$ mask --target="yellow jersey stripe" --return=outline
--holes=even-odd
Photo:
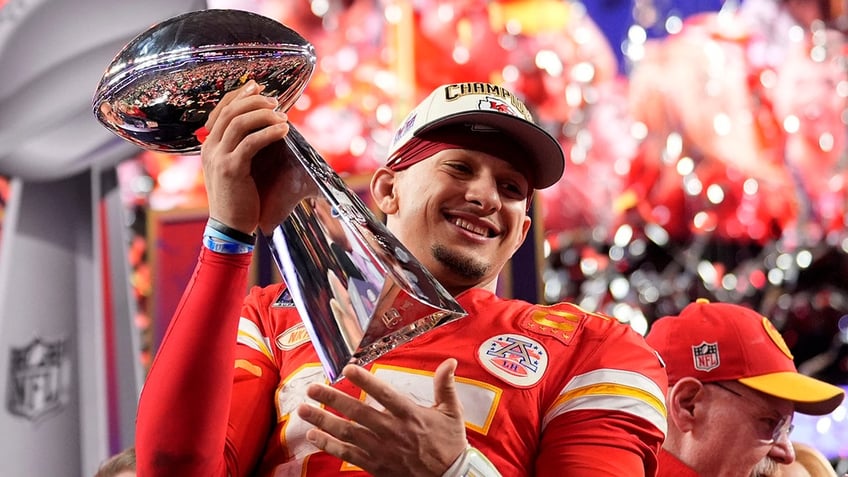
[[[627,397],[591,394],[562,402],[552,408],[545,416],[543,422],[543,429],[555,418],[569,412],[583,410],[617,411],[626,413],[646,420],[663,433],[667,435],[667,415],[663,412],[659,412],[657,408],[637,399]]]
[[[649,421],[664,432],[667,430],[665,397],[656,383],[642,374],[633,371],[609,369],[599,369],[574,377],[563,389],[554,405],[548,410],[544,419],[545,424],[554,418],[567,412],[578,410],[617,410],[635,415]]]
[[[565,394],[574,390],[601,384],[615,384],[640,389],[652,395],[657,402],[665,403],[665,394],[655,382],[642,374],[631,370],[620,370],[616,369],[602,368],[575,377],[570,380],[563,390],[561,394]]]
[[[647,404],[655,409],[664,416],[666,415],[666,409],[664,400],[659,400],[650,393],[638,388],[618,384],[606,383],[577,389],[561,394],[554,406],[579,398],[589,396],[621,396],[641,401]]]
[[[236,359],[234,368],[238,369],[242,369],[257,377],[262,377],[262,368],[249,362],[249,361],[242,359]]]

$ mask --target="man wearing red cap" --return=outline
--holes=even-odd
[[[433,329],[362,367],[347,365],[341,381],[327,386],[316,351],[303,331],[303,322],[293,306],[280,306],[286,284],[255,288],[244,299],[254,229],[268,234],[300,200],[314,193],[301,173],[285,165],[279,151],[269,160],[277,166],[257,175],[255,164],[289,132],[285,116],[254,82],[225,96],[210,116],[202,154],[212,222],[196,270],[159,349],[140,399],[136,435],[139,475],[232,476],[467,476],[654,476],[666,425],[665,405],[666,377],[656,353],[629,326],[569,304],[542,306],[496,297],[498,275],[529,231],[528,203],[534,190],[551,186],[563,174],[564,156],[557,141],[534,123],[522,101],[502,87],[485,83],[463,83],[440,86],[403,121],[390,147],[388,164],[375,172],[370,186],[375,204],[387,216],[386,226],[455,298],[468,315]]]
[[[685,307],[678,316],[663,317],[654,322],[646,338],[665,362],[670,386],[666,401],[668,412],[668,434],[660,456],[659,476],[748,477],[759,461],[769,459],[778,463],[790,464],[795,458],[789,436],[794,411],[814,415],[829,414],[843,401],[844,393],[840,388],[799,373],[795,367],[792,355],[780,334],[767,318],[746,307],[700,300]]]

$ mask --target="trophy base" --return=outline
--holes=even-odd
[[[408,342],[421,335],[441,325],[458,318],[454,312],[439,311],[416,321],[389,335],[384,336],[366,346],[360,348],[353,356],[350,362],[359,365],[367,365],[386,353],[403,344]]]

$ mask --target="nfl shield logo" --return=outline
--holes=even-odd
[[[699,345],[692,347],[695,370],[707,372],[718,367],[720,363],[717,343],[709,343],[703,342]]]
[[[10,413],[32,420],[36,420],[50,412],[60,409],[68,401],[70,381],[69,369],[70,365],[67,356],[67,348],[65,340],[58,340],[54,342],[46,342],[36,337],[30,344],[22,348],[12,348],[10,357],[9,384],[7,392],[7,407]]]

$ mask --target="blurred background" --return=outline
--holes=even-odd
[[[846,0],[602,0],[582,2],[561,0],[208,0],[208,7],[248,10],[276,19],[299,32],[315,46],[319,62],[309,86],[290,112],[290,120],[353,189],[364,193],[370,173],[381,164],[394,128],[414,104],[443,82],[485,81],[503,84],[522,97],[539,123],[559,140],[567,155],[566,173],[558,184],[536,195],[534,235],[504,278],[504,293],[533,302],[571,301],[607,313],[644,334],[657,317],[674,314],[697,297],[748,305],[770,318],[786,339],[800,371],[848,388],[848,59]],[[136,346],[133,354],[144,374],[194,264],[206,208],[199,158],[141,151],[115,165],[126,244]],[[848,457],[848,408],[845,404],[828,417],[797,416],[793,439],[819,447],[835,464]],[[259,253],[254,262],[254,283],[261,284],[280,279],[270,260]],[[0,178],[0,247],[4,215],[14,174]],[[0,19],[14,17],[17,1],[0,0]]]

